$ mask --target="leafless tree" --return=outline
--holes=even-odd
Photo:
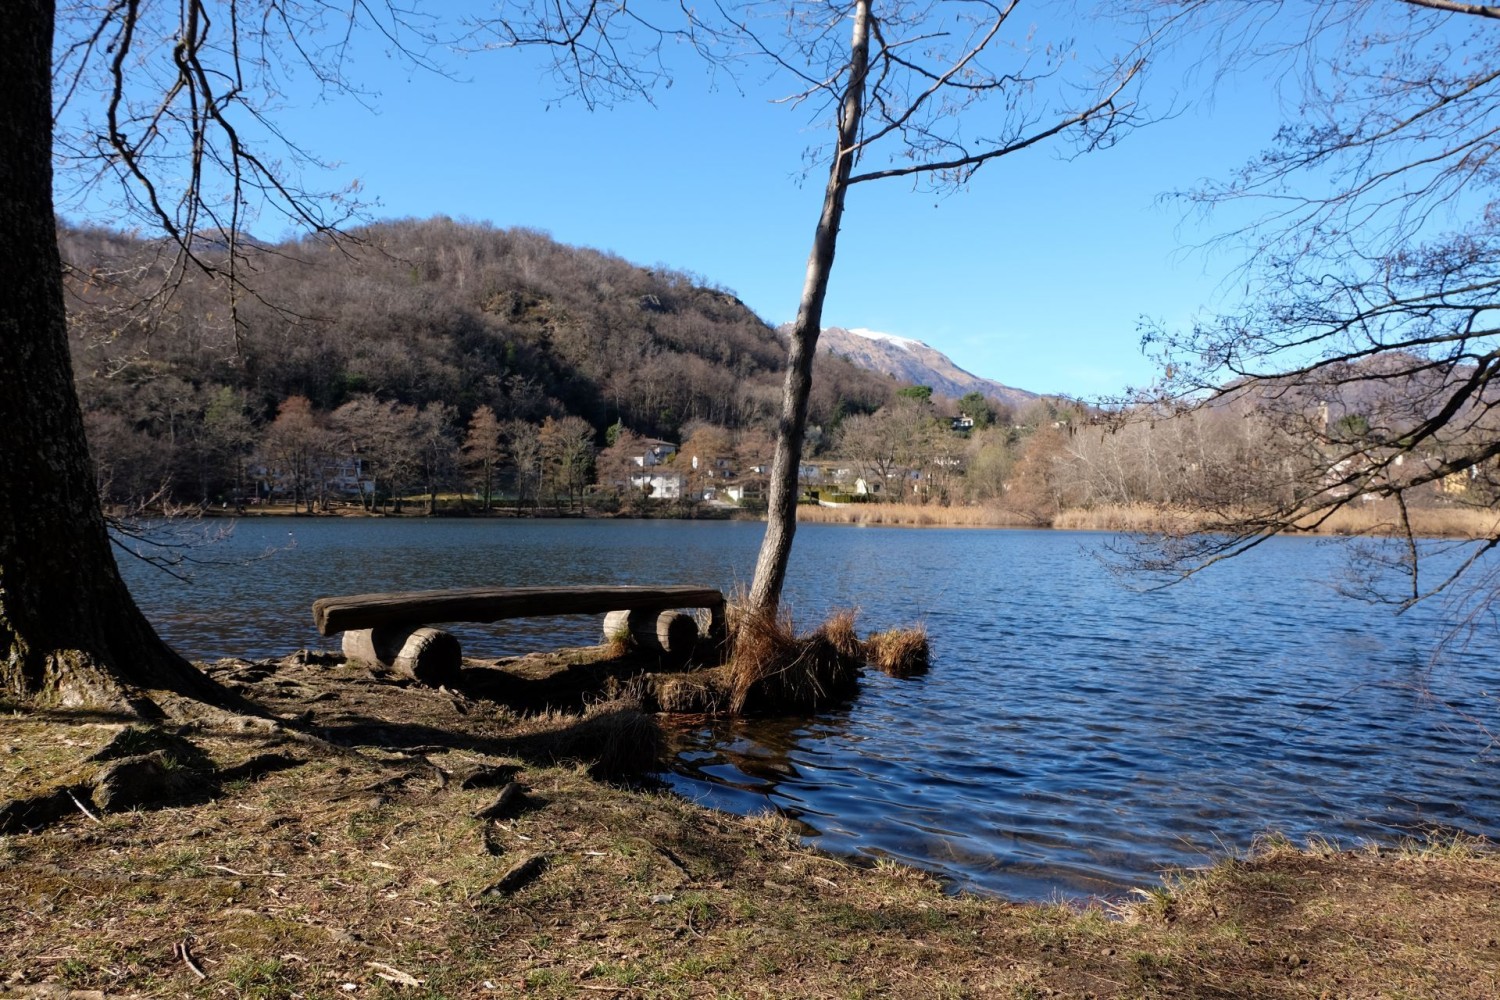
[[[557,419],[548,417],[537,431],[545,483],[551,487],[555,501],[566,495],[570,507],[576,506],[593,477],[594,445],[594,432],[592,427],[580,418],[570,416]]]
[[[482,497],[483,508],[487,513],[492,507],[492,497],[496,474],[503,454],[501,446],[499,422],[493,410],[487,406],[479,406],[471,416],[462,450],[465,463],[472,475]]]
[[[165,281],[151,301],[161,312],[177,284],[169,277],[189,268],[218,277],[227,287],[232,315],[248,291],[244,232],[255,211],[273,211],[314,232],[327,233],[346,215],[347,198],[320,199],[299,184],[294,164],[306,155],[282,136],[272,115],[281,70],[293,63],[331,89],[351,89],[344,73],[349,17],[364,19],[408,51],[422,52],[420,26],[400,6],[360,3],[341,9],[320,2],[110,0],[106,2],[15,0],[0,21],[0,199],[0,370],[10,390],[0,395],[0,426],[6,427],[0,469],[0,691],[13,700],[159,712],[161,691],[228,704],[239,701],[168,649],[135,606],[116,568],[95,490],[80,405],[72,382],[55,211],[81,193],[115,191],[122,202],[121,220],[143,216],[162,233]]]
[[[1131,91],[1144,64],[1145,40],[1129,42],[1100,66],[1085,66],[1066,44],[1052,44],[1016,0],[778,0],[717,5],[704,11],[684,7],[685,21],[670,26],[653,22],[634,5],[565,0],[551,6],[503,3],[500,15],[482,26],[497,45],[546,45],[554,54],[554,68],[567,89],[593,103],[646,94],[671,71],[660,57],[663,41],[684,41],[719,67],[751,59],[770,66],[787,88],[783,101],[826,127],[831,141],[810,153],[810,163],[826,169],[827,178],[789,348],[770,483],[768,523],[747,602],[765,614],[778,607],[796,525],[799,468],[807,425],[815,352],[847,194],[856,184],[900,179],[923,188],[960,188],[991,161],[1049,143],[1078,152],[1109,145],[1140,118]],[[1056,7],[1045,13],[1057,25],[1071,24],[1077,9]]]
[[[1285,442],[1280,486],[1246,502],[1227,503],[1212,493],[1197,502],[1211,532],[1173,539],[1135,554],[1138,564],[1176,579],[1297,526],[1316,526],[1351,504],[1387,497],[1397,509],[1391,527],[1405,542],[1388,561],[1403,572],[1400,587],[1366,592],[1404,607],[1454,583],[1500,541],[1500,528],[1472,543],[1466,555],[1429,579],[1407,511],[1417,497],[1446,483],[1451,501],[1492,508],[1500,444],[1500,382],[1500,296],[1500,17],[1492,6],[1437,0],[1301,0],[1270,5],[1189,4],[1181,15],[1220,33],[1219,62],[1271,67],[1298,97],[1296,110],[1261,153],[1227,181],[1185,194],[1197,205],[1255,211],[1253,221],[1223,238],[1246,254],[1244,307],[1186,331],[1148,329],[1146,342],[1161,353],[1164,376],[1143,401],[1152,418],[1187,407],[1241,404],[1268,415]]]
[[[600,488],[617,496],[631,495],[636,491],[630,479],[639,467],[635,462],[645,451],[645,439],[629,429],[622,426],[611,433],[615,436],[613,442],[599,452],[595,462],[595,481]]]
[[[331,444],[327,431],[314,413],[309,400],[302,396],[294,396],[283,401],[274,420],[267,428],[262,440],[261,456],[274,492],[286,491],[290,493],[294,513],[298,510],[299,503],[306,502],[308,513],[313,510],[312,492],[319,486],[322,478],[319,473]]]
[[[506,421],[503,430],[506,451],[511,463],[517,507],[536,506],[539,500],[544,471],[542,446],[538,426],[523,420]]]

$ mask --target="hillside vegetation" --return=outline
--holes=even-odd
[[[561,245],[541,232],[438,219],[386,222],[354,232],[357,243],[335,245],[320,238],[263,246],[247,282],[255,291],[233,303],[223,285],[177,268],[163,246],[102,229],[64,229],[61,238],[69,270],[70,327],[76,372],[101,477],[115,500],[166,491],[181,500],[212,499],[235,489],[236,463],[248,456],[287,399],[305,400],[313,416],[329,415],[350,404],[421,411],[441,406],[441,429],[456,448],[473,413],[487,407],[501,422],[580,418],[603,444],[605,428],[617,423],[642,435],[676,440],[697,422],[731,430],[770,429],[778,403],[786,347],[773,330],[730,293],[688,273],[638,267],[607,253]],[[810,410],[813,425],[833,424],[842,413],[872,412],[888,399],[896,384],[838,358],[822,358]]]
[[[107,501],[206,504],[269,500],[325,510],[335,500],[393,509],[417,494],[436,513],[443,495],[464,494],[466,505],[648,511],[662,501],[691,507],[709,498],[756,506],[764,495],[785,357],[785,341],[732,294],[686,273],[638,267],[606,253],[560,245],[542,233],[440,219],[381,223],[341,245],[317,239],[259,247],[244,295],[177,267],[162,246],[106,230],[65,230],[73,358],[99,481]],[[1336,517],[1288,521],[1295,530],[1378,532],[1409,524],[1422,533],[1482,535],[1494,521],[1494,467],[1439,477],[1448,442],[1433,441],[1406,463],[1382,464],[1398,429],[1429,412],[1430,387],[1417,378],[1386,379],[1380,392],[1307,394],[1269,383],[1245,386],[1217,405],[1175,414],[1148,407],[1107,413],[1064,399],[1023,397],[1017,404],[973,390],[958,400],[859,367],[838,354],[819,356],[801,484],[808,500],[855,506],[824,517],[870,523],[1016,524],[1106,528],[1208,528],[1321,495],[1359,503]],[[1394,467],[1430,478],[1398,511],[1384,498]],[[1465,434],[1490,433],[1476,417]]]

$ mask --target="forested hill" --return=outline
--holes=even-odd
[[[265,424],[288,397],[305,396],[317,411],[330,411],[361,395],[417,407],[439,400],[465,416],[486,405],[500,417],[531,421],[576,414],[598,430],[618,421],[640,434],[676,439],[688,424],[701,420],[731,429],[772,425],[778,406],[785,347],[772,329],[731,294],[684,273],[638,267],[609,254],[561,245],[541,232],[438,219],[386,222],[355,232],[360,243],[336,245],[320,239],[261,246],[246,280],[255,294],[239,296],[234,323],[225,286],[189,269],[174,282],[169,257],[158,245],[106,230],[64,228],[61,244],[70,267],[70,320],[76,371],[92,430],[165,440],[233,395],[253,425]],[[896,387],[890,380],[832,358],[821,359],[810,419],[815,424],[878,407]],[[198,249],[213,254],[222,241],[204,239]]]

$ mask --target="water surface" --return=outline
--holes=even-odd
[[[1384,842],[1434,829],[1500,836],[1500,790],[1479,721],[1495,721],[1497,687],[1493,636],[1436,663],[1432,654],[1445,627],[1441,607],[1420,607],[1400,617],[1335,594],[1345,544],[1280,538],[1179,588],[1135,593],[1102,570],[1092,554],[1107,537],[1086,533],[800,526],[785,596],[802,623],[813,624],[833,607],[857,607],[864,631],[923,620],[933,643],[933,669],[923,678],[899,682],[873,673],[851,703],[811,718],[680,725],[674,787],[709,804],[742,812],[773,808],[801,821],[810,837],[829,849],[907,860],[951,876],[955,886],[1032,898],[1114,893],[1156,881],[1158,871],[1242,849],[1263,831]],[[278,656],[298,647],[337,649],[313,629],[309,604],[324,594],[479,585],[694,583],[730,589],[747,581],[763,528],[749,523],[645,521],[358,520],[247,518],[185,585],[132,564],[124,567],[143,608],[174,645],[194,658]],[[493,656],[598,640],[597,617],[457,627],[470,655]]]

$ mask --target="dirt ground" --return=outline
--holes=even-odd
[[[273,663],[222,662],[210,670],[290,725],[212,714],[159,733],[86,714],[0,714],[0,818],[10,831],[0,837],[0,997],[1016,997],[1394,997],[1491,998],[1500,996],[1500,859],[1485,844],[1430,843],[1390,852],[1270,841],[1253,857],[1166,879],[1160,889],[1125,900],[1046,906],[947,894],[937,879],[895,864],[866,865],[805,849],[785,821],[714,813],[642,782],[618,783],[662,747],[654,720],[621,700],[583,704],[623,669],[594,651],[466,669],[462,691],[423,689],[382,673],[304,655]],[[172,802],[87,799],[88,774],[149,756],[158,782],[182,781]]]

